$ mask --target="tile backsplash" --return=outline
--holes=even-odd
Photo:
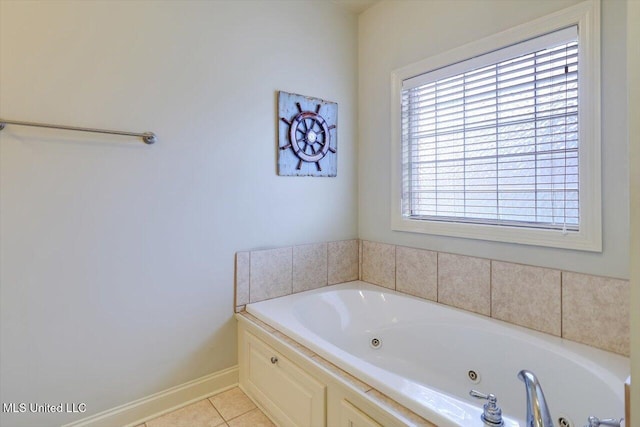
[[[621,354],[629,355],[630,318],[630,281],[568,272],[562,272],[562,336],[568,339],[586,343]]]
[[[359,279],[359,269],[358,240],[341,241],[293,246],[272,249],[240,252],[236,252],[236,288],[235,301],[236,311],[241,311],[246,304],[313,289],[328,285],[355,280]]]
[[[328,285],[328,243],[320,243],[318,244],[310,244],[293,247],[293,275],[292,292],[294,293],[313,289]]]
[[[355,280],[360,277],[359,270],[359,240],[350,240],[329,242],[327,250],[328,268],[328,285]]]
[[[491,317],[561,337],[561,271],[557,270],[498,261],[491,261]]]
[[[395,259],[395,254],[396,246],[382,243],[367,241],[362,241],[362,256],[361,263],[362,269],[361,280],[395,290],[395,276],[396,272]]]
[[[490,261],[486,259],[443,253],[438,253],[438,302],[484,315],[490,315]]]
[[[287,247],[260,251],[250,251],[249,289],[249,302],[254,302],[277,297],[287,295],[292,293],[292,280],[293,264],[292,259],[293,251],[293,247]]]
[[[436,302],[438,298],[438,265],[437,252],[427,250],[396,246],[396,290]]]
[[[411,295],[455,307],[627,356],[630,351],[629,301],[630,295],[629,281],[467,256],[354,239],[248,252],[237,252],[236,257],[236,311],[241,311],[246,304],[324,286],[358,279]]]

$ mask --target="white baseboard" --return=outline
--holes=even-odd
[[[238,365],[234,367],[219,371],[134,401],[102,412],[66,425],[61,427],[96,427],[135,426],[156,417],[238,385]]]

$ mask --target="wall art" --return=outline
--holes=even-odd
[[[337,103],[315,98],[280,91],[278,95],[278,110],[279,124],[278,141],[279,145],[278,156],[278,175],[285,176],[304,176],[335,177],[337,173],[337,119],[338,107]]]

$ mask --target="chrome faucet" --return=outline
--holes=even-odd
[[[468,393],[472,396],[480,399],[484,399],[488,401],[483,407],[484,411],[480,418],[484,422],[485,426],[492,427],[504,427],[504,422],[502,418],[502,410],[498,407],[497,403],[497,399],[495,395],[490,393],[486,394],[479,392],[475,390],[472,390]]]
[[[554,425],[541,386],[536,377],[533,373],[527,370],[522,370],[518,373],[517,377],[525,383],[527,402],[527,410],[526,427],[554,427]]]

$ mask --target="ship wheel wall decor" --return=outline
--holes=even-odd
[[[337,173],[337,103],[330,102],[315,98],[280,91],[278,95],[278,121],[279,125],[278,140],[279,144],[278,157],[278,174],[282,176],[314,176],[335,177]]]

